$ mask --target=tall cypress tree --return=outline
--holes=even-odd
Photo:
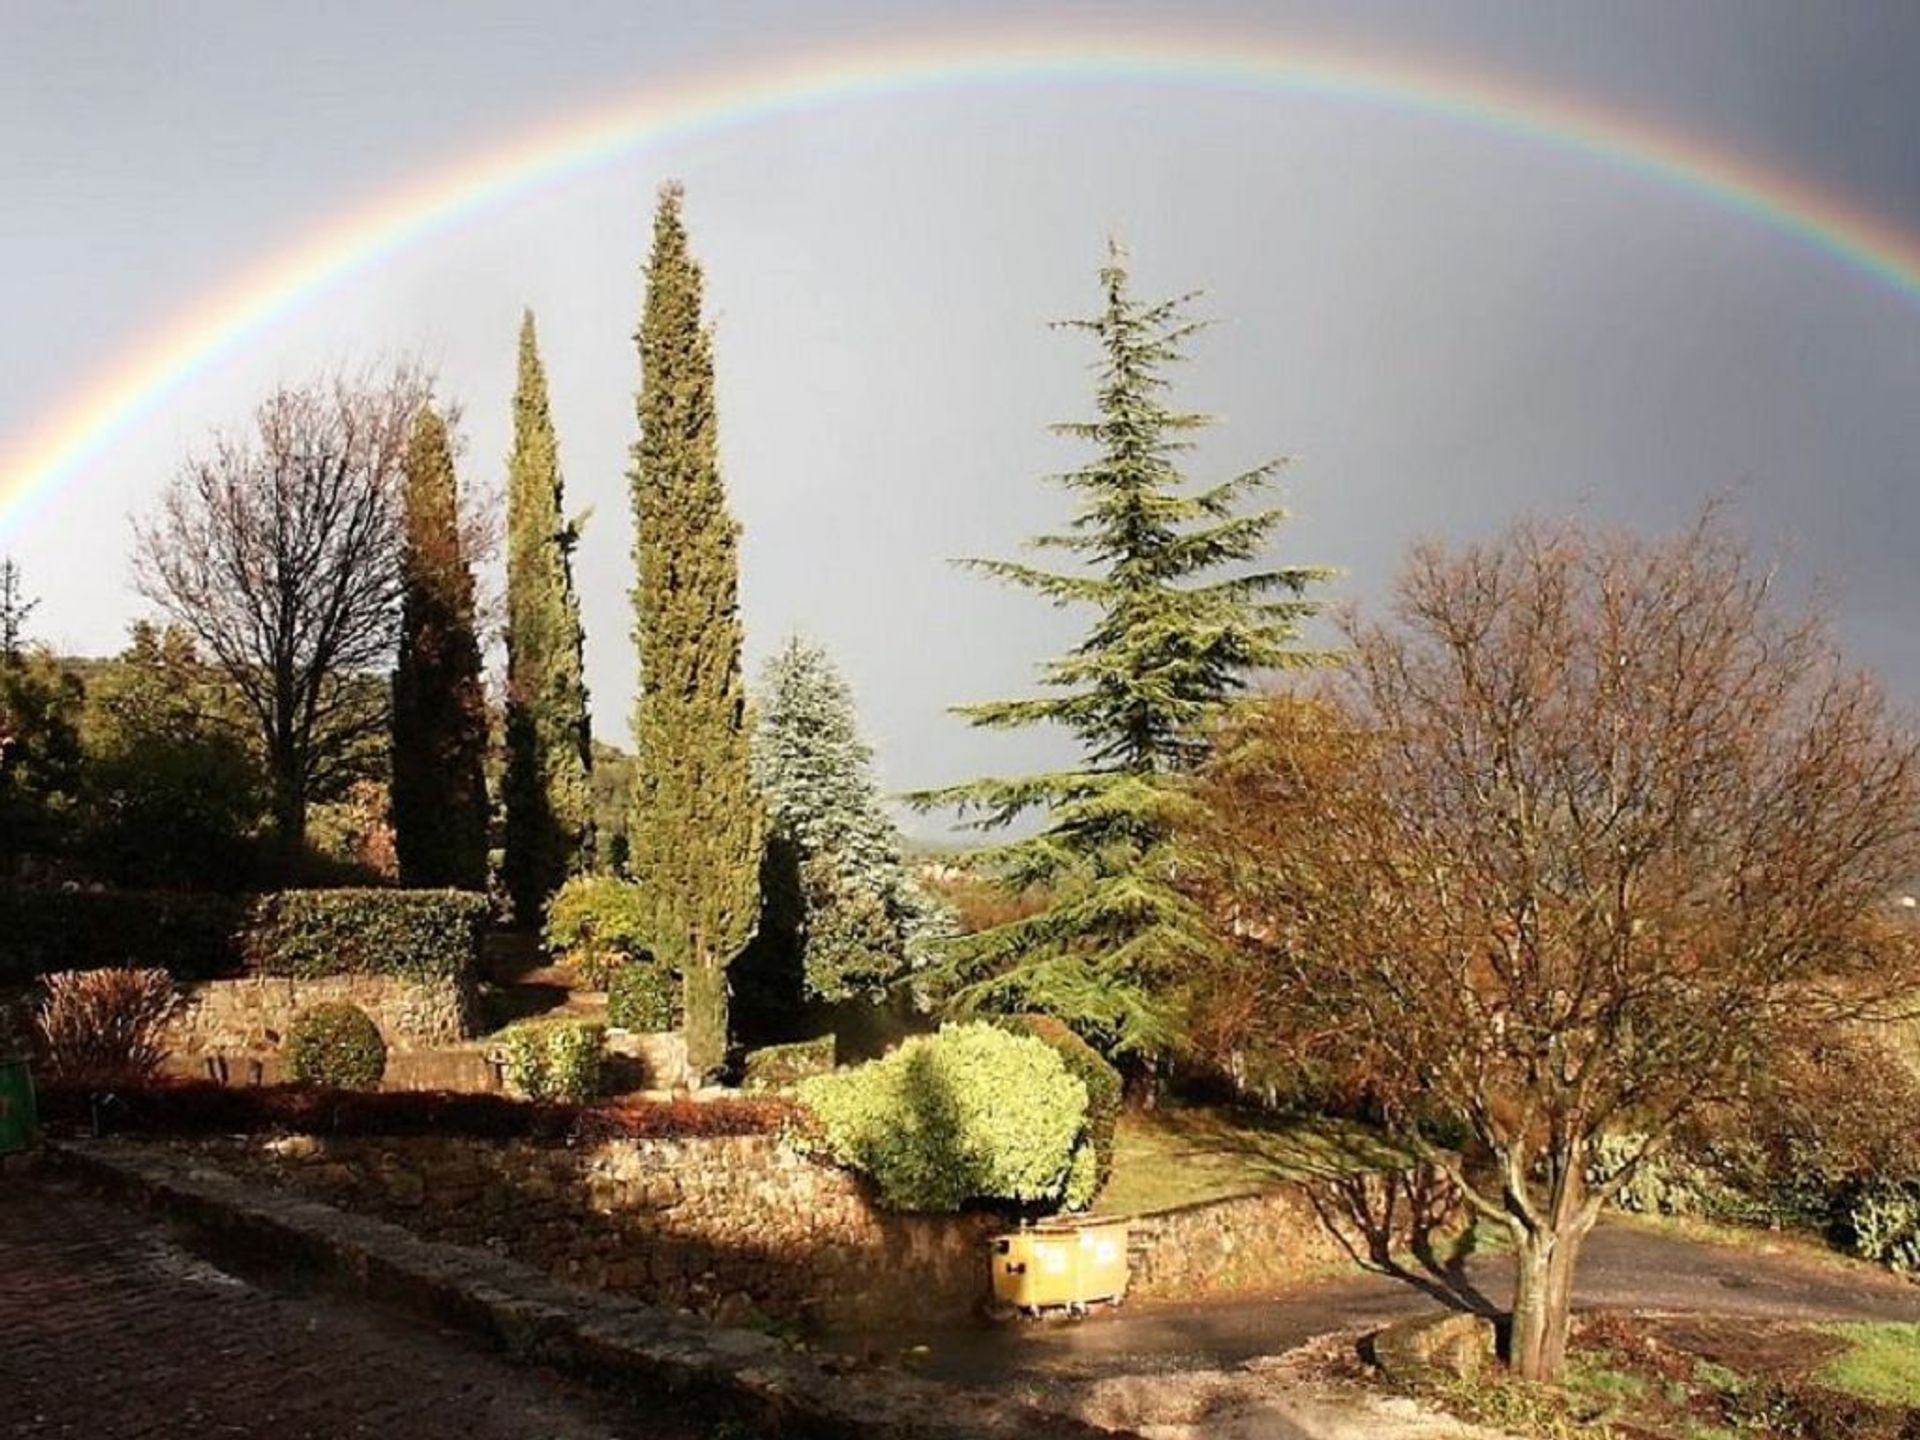
[[[514,437],[508,476],[508,587],[506,757],[503,795],[506,811],[504,878],[519,924],[537,924],[546,900],[567,876],[589,868],[593,842],[590,793],[591,737],[583,670],[583,633],[570,564],[578,528],[564,516],[564,494],[544,372],[538,353],[533,315],[526,313],[520,334],[518,380],[514,401]]]
[[[489,813],[485,769],[488,734],[480,652],[476,635],[474,582],[462,538],[453,458],[445,419],[430,406],[422,408],[413,425],[405,458],[405,538],[402,562],[402,624],[398,660],[393,679],[391,811],[402,881],[416,887],[486,888]]]
[[[630,868],[649,912],[655,948],[682,975],[690,1063],[709,1074],[723,1062],[727,1045],[728,967],[753,937],[759,914],[758,882],[764,821],[752,783],[737,590],[738,526],[729,513],[718,467],[711,337],[701,320],[702,281],[681,220],[681,190],[669,184],[659,196],[638,347],[642,374],[631,484],[636,538],[635,636],[641,681],[633,726],[638,753],[630,835]]]
[[[1103,351],[1093,420],[1056,425],[1055,432],[1094,448],[1088,463],[1055,478],[1080,501],[1067,529],[1032,543],[1081,562],[1065,572],[1007,560],[969,560],[971,567],[1065,607],[1086,607],[1095,617],[1082,643],[1042,670],[1048,695],[964,707],[958,712],[989,729],[1059,725],[1078,739],[1083,759],[1074,769],[1017,779],[986,779],[914,797],[924,807],[956,806],[975,828],[995,831],[1036,810],[1046,817],[1037,835],[998,847],[988,858],[1012,890],[1041,886],[1052,899],[1042,912],[959,939],[950,945],[946,977],[960,1008],[1037,1008],[1052,1012],[1116,1053],[1150,1053],[1169,1039],[1168,998],[1185,966],[1207,944],[1201,917],[1170,881],[1170,834],[1182,800],[1179,778],[1202,753],[1205,728],[1258,671],[1296,667],[1318,658],[1297,648],[1300,625],[1318,606],[1304,595],[1327,571],[1310,567],[1256,568],[1285,512],[1275,507],[1240,513],[1242,502],[1269,486],[1279,461],[1195,491],[1182,474],[1179,460],[1211,418],[1169,406],[1167,372],[1203,325],[1189,318],[1190,295],[1152,304],[1132,297],[1123,254],[1116,244],[1099,275],[1105,301],[1098,315],[1060,324],[1092,335]]]

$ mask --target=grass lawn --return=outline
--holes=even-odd
[[[1920,1408],[1920,1324],[1860,1323],[1826,1327],[1827,1332],[1845,1340],[1850,1348],[1828,1361],[1819,1374],[1819,1379],[1831,1387],[1878,1403]]]
[[[1113,1178],[1093,1208],[1103,1214],[1144,1213],[1254,1192],[1284,1182],[1406,1166],[1410,1160],[1363,1127],[1348,1122],[1316,1118],[1281,1118],[1223,1107],[1175,1106],[1122,1114],[1118,1129]]]

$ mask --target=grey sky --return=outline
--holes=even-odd
[[[947,567],[951,555],[1006,552],[1061,513],[1039,476],[1073,457],[1044,427],[1086,409],[1085,345],[1043,322],[1089,308],[1105,235],[1125,235],[1145,293],[1202,287],[1219,326],[1197,346],[1181,397],[1226,419],[1195,461],[1201,475],[1290,453],[1285,559],[1343,566],[1341,597],[1377,596],[1411,536],[1483,534],[1517,511],[1585,506],[1605,518],[1663,526],[1732,488],[1741,524],[1839,593],[1845,639],[1907,698],[1920,698],[1914,479],[1920,452],[1920,305],[1881,282],[1690,194],[1559,150],[1390,110],[1194,86],[1109,83],[952,88],[833,106],[638,151],[432,238],[303,306],[178,397],[1,539],[44,600],[36,628],[63,649],[112,651],[139,607],[126,582],[127,523],[209,425],[238,422],[263,389],[331,361],[422,350],[466,411],[468,479],[498,484],[519,307],[538,311],[573,505],[593,512],[580,560],[597,728],[623,744],[632,691],[624,456],[632,437],[639,271],[654,186],[678,175],[716,319],[726,477],[746,533],[743,579],[753,662],[796,627],[826,642],[852,674],[890,786],[933,783],[1048,758],[1044,740],[970,734],[946,706],[1019,691],[1078,624]],[[1920,234],[1920,8],[1906,2],[1202,5],[660,4],[0,4],[0,452],[116,355],[248,264],[415,175],[654,80],[769,53],[1050,17],[1052,30],[1093,35],[1122,18],[1192,21],[1469,67],[1677,128],[1820,184]]]

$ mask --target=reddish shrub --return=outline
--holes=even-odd
[[[129,1089],[97,1107],[88,1091],[55,1083],[41,1094],[41,1108],[48,1124],[98,1127],[108,1133],[170,1135],[244,1134],[282,1132],[342,1137],[436,1135],[499,1139],[541,1139],[698,1138],[774,1134],[799,1118],[790,1102],[765,1098],[698,1101],[630,1102],[592,1106],[522,1101],[498,1095],[451,1092],[369,1092],[294,1086],[237,1088],[196,1081]]]
[[[171,978],[162,969],[101,969],[53,973],[43,978],[44,998],[35,1017],[36,1040],[41,1062],[54,1080],[79,1085],[141,1084],[153,1078],[164,1058],[163,1031],[177,1001]]]

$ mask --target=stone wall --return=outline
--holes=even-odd
[[[959,1320],[977,1311],[987,1294],[986,1240],[1008,1222],[988,1214],[908,1217],[881,1213],[852,1176],[798,1155],[769,1137],[681,1140],[624,1140],[574,1145],[453,1138],[363,1139],[294,1137],[216,1141],[209,1147],[222,1165],[347,1208],[375,1213],[437,1240],[499,1248],[569,1280],[636,1295],[734,1325],[764,1317],[802,1325],[861,1327],[916,1320]]]
[[[855,1177],[797,1154],[770,1137],[684,1140],[622,1140],[573,1145],[441,1137],[401,1139],[253,1138],[209,1142],[219,1164],[348,1209],[375,1213],[434,1239],[501,1249],[562,1277],[737,1324],[761,1317],[844,1330],[964,1322],[988,1299],[987,1240],[1011,1223],[998,1215],[904,1216],[881,1212]],[[1141,1303],[1274,1291],[1360,1263],[1390,1263],[1457,1223],[1458,1212],[1409,1176],[1320,1180],[1135,1219],[1130,1295]]]
[[[1130,1294],[1137,1300],[1189,1300],[1212,1296],[1275,1291],[1360,1264],[1378,1267],[1408,1262],[1416,1267],[1462,1228],[1465,1216],[1457,1199],[1429,1174],[1413,1173],[1336,1176],[1139,1217],[1134,1223]]]
[[[184,985],[182,1003],[168,1027],[167,1045],[175,1068],[199,1074],[209,1057],[241,1058],[270,1056],[281,1050],[294,1018],[304,1009],[322,1002],[354,1003],[371,1017],[392,1052],[403,1053],[455,1044],[475,1033],[475,998],[454,980],[417,981],[379,975],[344,975],[312,980],[261,976]]]

